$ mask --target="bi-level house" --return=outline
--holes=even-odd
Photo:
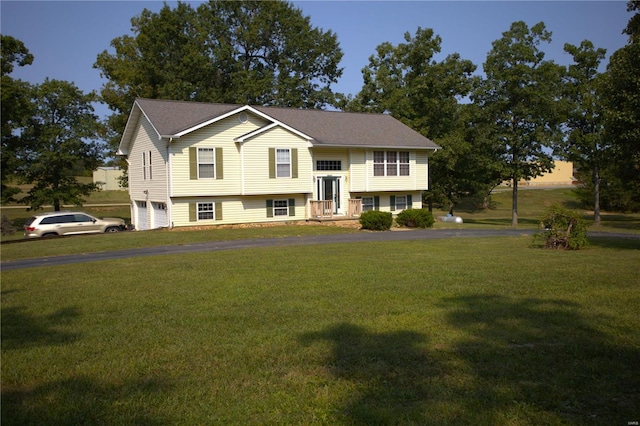
[[[389,115],[357,113],[159,100],[136,99],[117,152],[127,157],[132,224],[139,230],[154,228],[356,217],[363,211],[374,209],[396,213],[408,208],[422,208],[421,192],[428,189],[429,157],[439,146]]]

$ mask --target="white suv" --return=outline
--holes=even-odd
[[[82,212],[66,212],[60,212],[44,213],[39,215],[35,215],[30,218],[24,226],[25,233],[24,234],[25,238],[32,238],[54,236],[93,233],[118,232],[125,229],[125,221],[118,218],[109,218],[99,219]]]

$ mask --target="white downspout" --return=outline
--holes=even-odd
[[[166,213],[167,227],[171,229],[173,224],[172,217],[172,205],[171,201],[173,196],[172,173],[172,163],[171,159],[170,146],[174,138],[169,138],[166,148],[167,148],[167,163],[166,180],[167,178],[166,187],[167,185]]]
[[[241,195],[245,196],[245,172],[244,151],[244,143],[240,141],[240,146],[241,166]]]

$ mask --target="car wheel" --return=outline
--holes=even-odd
[[[42,235],[42,238],[50,238],[58,236],[58,234],[56,233],[46,233]]]
[[[121,230],[117,227],[109,227],[104,231],[107,233],[113,233],[118,232]]]

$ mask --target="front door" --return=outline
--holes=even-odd
[[[323,177],[318,177],[318,200],[329,200],[333,201],[334,209],[334,214],[338,214],[340,210],[341,206],[340,193],[340,177],[328,176]]]

